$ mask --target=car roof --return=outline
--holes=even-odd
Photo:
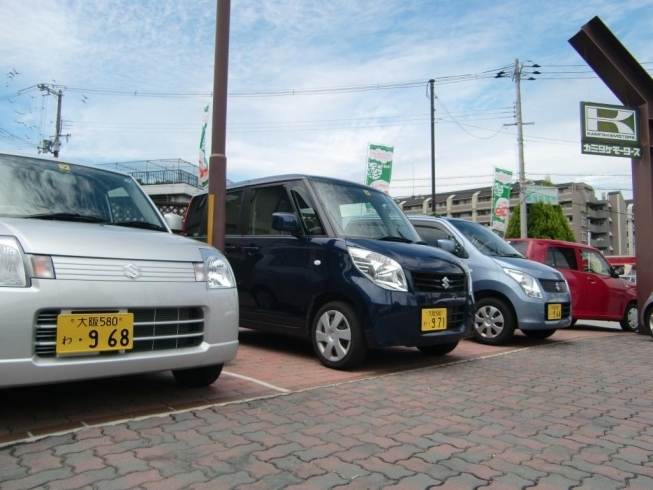
[[[251,185],[270,184],[278,182],[283,182],[293,180],[301,180],[305,179],[312,180],[335,183],[358,187],[370,189],[370,187],[364,184],[348,180],[324,176],[320,176],[307,174],[281,174],[283,175],[278,175],[252,179],[231,183],[227,185],[227,189],[232,189]],[[204,189],[195,195],[200,195],[208,192],[208,189]],[[376,189],[373,190],[380,192]]]
[[[582,248],[596,250],[600,250],[590,245],[579,242],[573,242],[561,240],[538,238],[506,238],[505,240],[509,242],[513,241],[518,242],[531,242],[543,244],[556,245],[561,245],[572,246]]]
[[[448,217],[440,216],[436,216],[421,214],[416,214],[410,213],[412,214],[406,214],[406,216],[410,219],[416,219],[431,220],[435,221],[440,220],[444,220],[453,221],[454,219]]]

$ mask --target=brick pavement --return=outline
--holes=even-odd
[[[604,329],[595,331],[583,328],[561,330],[548,340],[530,339],[518,334],[510,345],[499,348],[482,345],[472,341],[463,341],[451,355],[439,357],[422,356],[416,349],[406,348],[383,349],[371,352],[363,366],[348,372],[326,369],[316,360],[309,342],[242,329],[240,335],[241,343],[237,359],[225,367],[219,380],[211,386],[200,389],[184,389],[177,384],[169,372],[1,390],[0,419],[0,445],[40,436],[123,420],[260,397],[376,376],[423,367],[499,354],[533,346],[580,338],[590,335],[619,335],[619,332]]]
[[[581,488],[594,489],[653,489],[653,340],[636,334],[593,335],[566,342],[548,342],[490,357],[477,357],[461,363],[435,365],[401,373],[350,380],[288,393],[83,429],[0,448],[0,489],[134,488],[153,489],[322,489],[331,488],[374,489],[468,489]]]

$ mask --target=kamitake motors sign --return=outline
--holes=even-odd
[[[640,132],[638,120],[638,109],[634,107],[629,107],[587,102],[581,102],[581,150],[583,154],[590,154],[640,159],[642,155],[640,141]]]

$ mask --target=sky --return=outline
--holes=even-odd
[[[517,84],[512,76],[517,59],[522,68],[521,99],[524,141],[524,169],[527,182],[548,178],[554,183],[583,182],[593,186],[599,199],[603,192],[621,191],[626,199],[632,198],[631,159],[580,154],[580,101],[621,104],[567,41],[597,15],[649,73],[653,73],[653,39],[650,35],[653,0],[524,1],[520,0],[231,0],[226,147],[227,178],[232,181],[290,173],[307,173],[364,182],[369,143],[394,147],[390,196],[430,195],[433,175],[437,193],[492,185],[495,166],[519,174],[516,116]],[[54,137],[57,99],[52,93],[61,90],[62,140],[59,159],[90,164],[168,159],[198,164],[203,108],[212,105],[217,0],[76,0],[0,0],[0,151],[37,154],[41,140]],[[432,147],[429,80],[434,79],[435,126]],[[211,154],[210,116],[206,152]]]

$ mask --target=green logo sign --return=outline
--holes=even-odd
[[[582,153],[634,158],[641,158],[640,134],[637,108],[586,102],[581,102],[581,133]]]

